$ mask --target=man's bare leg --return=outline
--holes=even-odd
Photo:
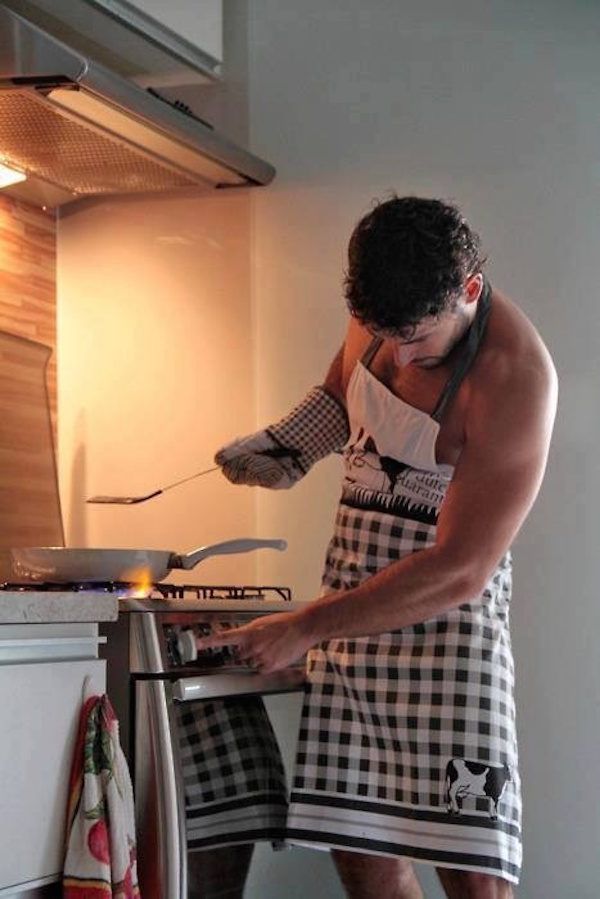
[[[412,865],[408,860],[377,856],[339,850],[332,850],[331,854],[343,885],[346,891],[348,899],[423,899],[423,893],[417,879]]]
[[[515,899],[511,884],[502,878],[480,873],[438,867],[437,873],[448,899]]]

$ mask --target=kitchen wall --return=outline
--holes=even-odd
[[[250,300],[250,191],[235,191],[199,191],[169,196],[84,201],[61,210],[58,231],[58,312],[60,421],[59,444],[61,492],[69,545],[123,546],[190,550],[203,544],[257,533],[253,492],[234,488],[215,472],[144,504],[131,507],[85,505],[85,498],[96,493],[141,494],[211,466],[215,449],[236,435],[246,433],[254,424],[254,323]],[[245,12],[241,3],[229,3],[230,13],[225,32],[227,82],[200,92],[213,122],[242,143],[247,141]],[[169,576],[172,581],[194,583],[255,583],[257,556],[249,554],[230,559],[208,559],[194,571]],[[194,92],[181,98],[193,104]]]
[[[256,533],[251,491],[236,491],[216,472],[137,507],[86,506],[85,498],[96,493],[139,495],[211,466],[215,449],[232,436],[253,426],[252,323],[249,299],[248,246],[248,198],[242,193],[173,199],[102,201],[62,213],[59,227],[58,306],[60,423],[59,442],[61,492],[67,527],[67,545],[124,546],[189,550],[210,542]],[[230,561],[207,560],[202,567],[173,579],[186,582],[232,581]],[[244,555],[235,559],[236,580],[253,580],[255,560]]]
[[[0,194],[0,330],[36,341],[52,348],[53,352],[47,371],[48,392],[53,422],[56,426],[56,271],[56,230],[55,215]]]
[[[600,478],[596,447],[600,440],[598,363],[600,334],[597,276],[600,195],[600,66],[597,54],[600,8],[584,0],[491,0],[487,2],[430,0],[327,0],[256,0],[250,3],[250,116],[252,145],[278,167],[277,181],[253,198],[253,298],[257,329],[253,352],[257,362],[257,423],[267,423],[283,413],[321,377],[343,337],[345,318],[340,286],[349,231],[374,199],[393,191],[456,199],[483,237],[492,281],[516,299],[544,335],[559,369],[562,398],[544,490],[515,545],[515,590],[512,621],[518,680],[519,727],[525,794],[525,864],[522,899],[591,899],[598,895],[598,838],[600,822],[596,792],[598,772],[600,670],[599,659],[600,606],[597,599]],[[260,494],[258,529],[287,535],[291,549],[285,557],[261,559],[261,577],[291,582],[298,598],[314,597],[338,490],[339,461],[323,463],[291,493]],[[326,899],[342,895],[326,861],[320,854],[264,861],[279,878],[271,897],[313,894]],[[430,870],[421,870],[428,898],[440,896]]]

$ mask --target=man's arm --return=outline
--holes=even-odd
[[[482,590],[523,523],[538,493],[545,469],[556,407],[557,385],[554,367],[544,354],[530,369],[516,373],[494,371],[473,389],[467,412],[465,443],[439,517],[436,544],[387,567],[353,590],[328,595],[312,603],[305,611],[305,626],[311,628],[316,642],[338,636],[347,637],[374,634],[424,621],[477,596]]]
[[[346,393],[349,381],[357,361],[359,360],[371,341],[373,336],[354,318],[350,317],[344,342],[331,364],[323,384],[345,407],[346,403]]]
[[[310,647],[330,638],[373,635],[423,622],[478,596],[523,523],[537,495],[545,469],[556,407],[557,385],[554,369],[544,350],[529,369],[514,372],[500,360],[492,360],[489,376],[480,378],[479,385],[472,389],[466,416],[466,441],[439,517],[436,544],[389,565],[354,589],[332,593],[313,601],[300,611],[258,619],[222,637],[210,637],[198,642],[201,648],[235,642],[241,659],[249,660],[266,672],[282,668],[301,657]]]

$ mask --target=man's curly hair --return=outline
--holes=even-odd
[[[384,202],[380,202],[359,221],[351,236],[348,251],[348,269],[344,281],[345,295],[350,313],[364,324],[392,334],[409,332],[424,318],[453,310],[468,278],[480,271],[485,260],[481,255],[480,240],[456,207],[437,199],[395,196]]]

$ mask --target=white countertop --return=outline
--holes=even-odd
[[[13,590],[0,592],[0,624],[25,624],[68,623],[114,621],[118,615],[118,599],[115,594],[92,591],[58,591]]]
[[[209,611],[265,613],[296,611],[304,607],[307,603],[293,600],[262,599],[254,597],[248,599],[194,598],[176,599],[123,597],[115,593],[90,590],[72,591],[0,590],[0,624],[88,623],[117,620],[118,614],[133,612],[196,612]]]

